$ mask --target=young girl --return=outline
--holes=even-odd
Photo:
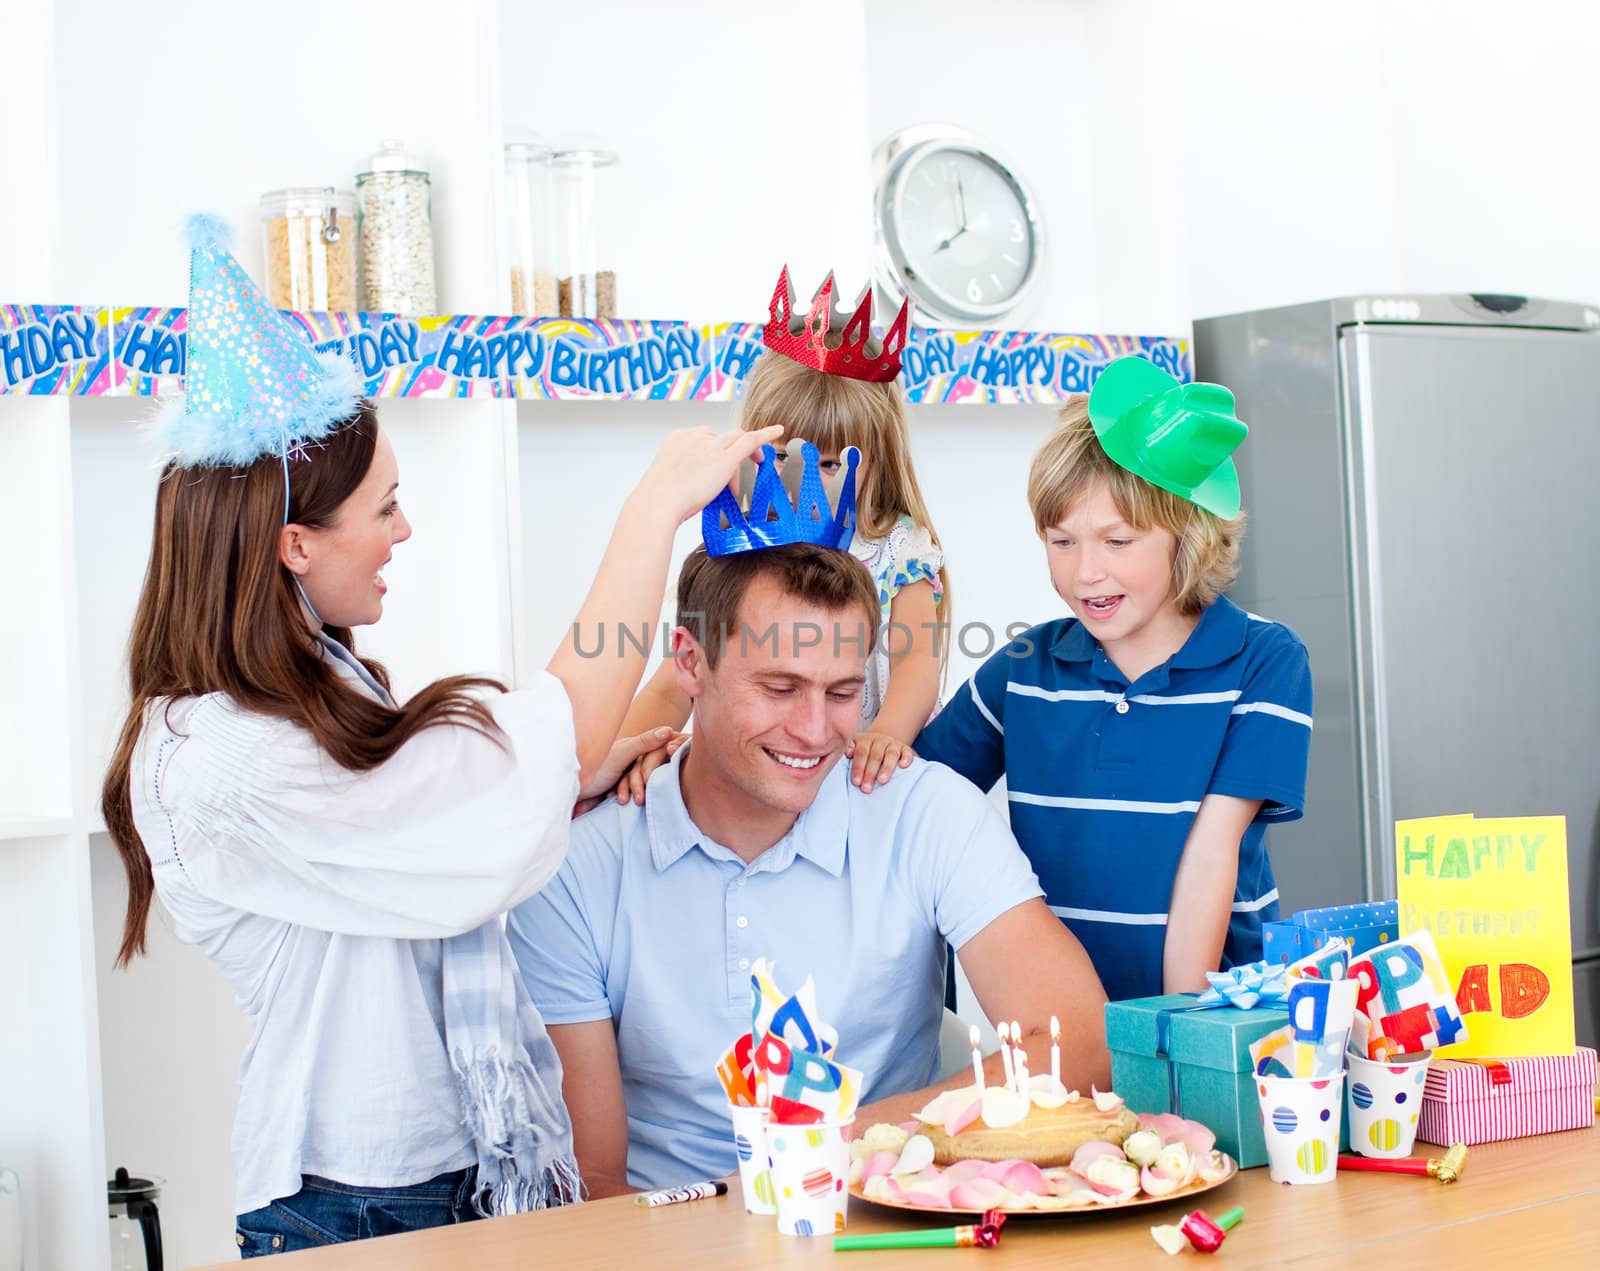
[[[270,307],[205,223],[193,251],[185,400],[160,425],[172,452],[158,488],[150,559],[129,643],[131,705],[103,785],[102,809],[128,876],[129,902],[118,965],[143,952],[151,899],[158,894],[181,939],[201,945],[223,970],[254,1027],[242,1064],[234,1141],[240,1250],[246,1257],[562,1203],[580,1194],[557,1056],[519,978],[498,916],[545,884],[562,862],[574,800],[611,787],[643,742],[612,743],[644,662],[585,659],[567,646],[530,685],[513,693],[482,677],[446,677],[398,704],[382,665],[356,656],[350,628],[379,620],[386,590],[381,571],[412,530],[399,504],[396,455],[343,359],[320,358]],[[740,461],[771,434],[673,433],[626,505],[578,622],[587,626],[657,613],[675,527],[723,486]]]
[[[868,792],[916,756],[910,745],[936,708],[949,641],[949,591],[941,547],[914,472],[903,397],[894,381],[872,382],[821,371],[770,348],[762,354],[746,386],[740,426],[749,431],[781,426],[787,439],[809,441],[819,448],[825,480],[838,471],[840,454],[852,445],[861,451],[856,488],[857,523],[849,551],[864,563],[878,585],[883,625],[866,677],[861,728],[850,749],[852,782]],[[627,737],[663,725],[681,730],[689,718],[691,704],[678,690],[671,665],[663,664],[640,693],[622,727]],[[616,789],[619,802],[642,801],[649,774],[681,745],[686,734],[675,733],[670,743],[639,760]]]
[[[1277,893],[1264,842],[1265,825],[1301,816],[1311,727],[1311,681],[1306,649],[1289,628],[1240,610],[1221,594],[1233,582],[1243,519],[1231,453],[1245,435],[1226,388],[1181,384],[1145,360],[1128,357],[1106,368],[1088,399],[1071,402],[1033,461],[1027,494],[1055,588],[1074,616],[1037,626],[991,658],[917,739],[918,753],[956,768],[985,789],[1006,776],[1013,831],[1034,865],[1048,902],[1086,946],[1112,1000],[1205,988],[1205,972],[1261,957],[1261,922],[1277,917]]]

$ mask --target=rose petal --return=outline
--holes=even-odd
[[[925,1135],[917,1134],[907,1140],[891,1172],[897,1176],[919,1172],[933,1163],[935,1151],[932,1141]]]
[[[1171,1225],[1151,1226],[1151,1233],[1159,1246],[1169,1255],[1176,1255],[1188,1249],[1188,1242],[1179,1228]]]
[[[1165,1170],[1145,1165],[1140,1176],[1140,1185],[1147,1194],[1153,1197],[1157,1197],[1169,1195],[1178,1190],[1181,1185],[1178,1180]]]
[[[974,1159],[965,1159],[954,1162],[943,1170],[944,1176],[953,1185],[984,1176],[991,1163],[982,1160]]]
[[[1085,1176],[1092,1187],[1103,1195],[1119,1200],[1129,1199],[1138,1191],[1140,1184],[1139,1168],[1119,1157],[1100,1155],[1090,1163]]]
[[[886,1123],[878,1123],[871,1126],[857,1142],[864,1144],[870,1149],[869,1154],[886,1151],[898,1154],[909,1137],[907,1132],[899,1126]]]
[[[1196,1164],[1194,1156],[1184,1142],[1174,1142],[1163,1147],[1157,1159],[1156,1166],[1174,1178],[1179,1186],[1185,1186],[1194,1180],[1196,1169]]]
[[[1118,1160],[1126,1160],[1125,1154],[1121,1148],[1103,1141],[1091,1141],[1080,1146],[1074,1154],[1070,1167],[1077,1174],[1087,1177],[1089,1167],[1096,1160],[1107,1155]]]
[[[983,1104],[981,1098],[975,1098],[963,1108],[954,1103],[947,1105],[949,1113],[943,1123],[945,1132],[949,1137],[953,1138],[975,1122],[980,1116]]]
[[[1122,1146],[1124,1154],[1128,1159],[1141,1166],[1153,1164],[1163,1147],[1162,1136],[1153,1130],[1141,1129],[1128,1136]]]
[[[1047,1074],[1039,1074],[1030,1078],[1030,1097],[1033,1104],[1043,1109],[1052,1109],[1067,1103],[1074,1092],[1068,1091],[1062,1083]]]
[[[1056,1211],[1070,1209],[1086,1203],[1071,1196],[1060,1196],[1044,1193],[1023,1193],[1017,1198],[1028,1207],[1042,1211]]]
[[[1029,1193],[1049,1193],[1050,1187],[1037,1165],[1027,1161],[1008,1162],[1008,1167],[998,1180],[1011,1191],[1018,1194]]]
[[[985,1090],[982,1102],[982,1119],[989,1128],[1003,1128],[1020,1123],[1028,1115],[1029,1101],[1009,1088],[1001,1087],[990,1087]]]
[[[1227,1160],[1220,1152],[1212,1151],[1198,1160],[1197,1170],[1199,1177],[1208,1184],[1214,1184],[1228,1177],[1229,1167]]]
[[[996,1181],[985,1178],[977,1178],[953,1187],[950,1192],[951,1207],[965,1210],[982,1211],[990,1208],[1005,1207],[1012,1198],[1011,1193]]]
[[[864,1178],[871,1178],[890,1173],[899,1160],[898,1154],[890,1151],[880,1151],[874,1153],[864,1164],[863,1174]]]
[[[1097,1109],[1102,1112],[1110,1112],[1115,1111],[1125,1106],[1125,1100],[1114,1092],[1100,1092],[1092,1086],[1091,1091],[1093,1099]]]

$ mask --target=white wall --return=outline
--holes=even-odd
[[[873,0],[867,16],[873,141],[908,123],[939,119],[969,127],[1010,157],[1035,188],[1052,238],[1052,264],[1029,325],[1054,330],[1182,331],[1194,317],[1362,291],[1508,291],[1579,300],[1600,300],[1600,254],[1593,250],[1593,210],[1600,201],[1600,169],[1588,158],[1600,120],[1592,70],[1600,41],[1600,9],[1552,0],[1507,6],[1482,0],[1397,4],[1374,0],[1186,2],[1178,0],[1003,0],[976,8],[949,0]]]
[[[866,280],[871,258],[869,90],[862,0],[815,0],[803,6],[708,0],[686,5],[633,0],[563,7],[507,1],[501,11],[500,71],[507,129],[537,132],[549,144],[584,138],[609,145],[621,158],[610,175],[610,238],[616,248],[619,305],[626,316],[640,318],[753,319],[764,315],[781,263],[791,263],[798,291],[812,289],[832,267],[850,295]]]

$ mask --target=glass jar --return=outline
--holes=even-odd
[[[353,311],[357,306],[354,233],[355,201],[353,194],[328,187],[297,187],[268,192],[259,199],[269,299],[274,306],[299,312]]]
[[[556,283],[550,257],[550,148],[532,140],[506,144],[505,152],[512,314],[528,316],[553,316],[558,313]]]
[[[430,178],[419,160],[407,154],[399,141],[385,140],[371,161],[369,170],[356,175],[356,189],[360,204],[361,277],[362,304],[367,311],[417,315],[434,314],[436,304],[430,202]]]
[[[557,149],[551,157],[552,254],[557,288],[557,312],[562,316],[611,319],[616,317],[616,277],[606,240],[596,217],[605,202],[600,195],[601,173],[618,162],[614,151],[596,148]]]

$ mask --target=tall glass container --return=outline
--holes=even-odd
[[[557,149],[551,159],[553,259],[557,285],[557,310],[563,317],[616,318],[616,277],[609,245],[596,214],[604,206],[603,173],[618,161],[613,151],[595,148]]]
[[[436,309],[429,175],[418,158],[407,154],[399,141],[385,140],[367,170],[357,175],[356,186],[360,207],[362,305],[367,311],[431,315]]]
[[[550,244],[551,201],[550,197],[551,149],[537,142],[521,141],[505,145],[512,314],[550,317],[558,313],[556,279],[551,263]]]
[[[355,198],[351,193],[327,187],[297,187],[267,192],[259,199],[269,299],[274,306],[299,312],[352,311],[357,307],[355,256]]]

